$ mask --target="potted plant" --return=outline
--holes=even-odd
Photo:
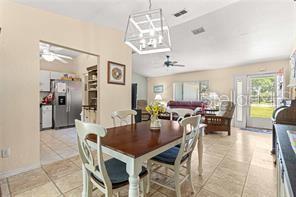
[[[159,119],[158,120],[158,116],[160,113],[164,113],[166,110],[164,106],[164,105],[157,101],[152,102],[149,106],[148,104],[146,107],[146,110],[151,116],[150,129],[155,130],[156,130],[160,129],[161,125],[161,123]]]

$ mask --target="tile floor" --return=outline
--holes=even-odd
[[[40,149],[41,163],[43,165],[52,163],[60,160],[67,159],[74,156],[78,155],[77,139],[76,134],[75,128],[65,128],[67,129],[51,130],[47,130],[41,131],[40,136],[41,141],[40,145]]]
[[[197,150],[193,154],[193,180],[195,189],[195,193],[193,194],[187,181],[182,186],[182,196],[207,197],[234,197],[238,196],[249,197],[271,197],[276,196],[276,171],[273,162],[273,158],[270,154],[271,140],[271,135],[250,132],[237,129],[233,129],[232,135],[228,136],[224,134],[214,134],[206,135],[204,139],[204,160],[203,164],[204,172],[202,176],[198,176],[197,165]],[[82,185],[81,166],[79,156],[75,156],[67,159],[61,159],[68,154],[60,153],[53,147],[48,148],[60,156],[60,160],[50,164],[42,164],[42,168],[17,175],[0,181],[2,193],[2,197],[15,196],[21,197],[28,196],[48,197],[63,196],[81,196]],[[175,196],[173,192],[163,188],[153,185],[149,196],[156,197],[168,197]],[[43,134],[43,145],[49,147],[48,142],[52,141],[61,146],[60,141],[55,141],[55,131],[50,131]],[[74,150],[75,136],[71,134],[72,136],[71,143],[67,146]],[[155,174],[151,177],[170,183],[170,181]],[[127,196],[127,188],[121,194],[121,196]],[[97,190],[92,196],[102,196]],[[62,142],[64,138],[60,138]],[[68,134],[65,130],[65,135]]]

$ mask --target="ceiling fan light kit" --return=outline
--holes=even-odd
[[[151,2],[149,1],[150,5],[148,11],[141,12],[129,15],[129,17],[124,39],[125,43],[129,46],[136,52],[139,54],[147,54],[171,51],[171,44],[170,37],[169,28],[165,22],[162,12],[162,9],[157,9],[151,10]]]
[[[42,43],[39,44],[40,52],[40,57],[49,62],[53,62],[53,61],[57,60],[65,64],[68,63],[68,62],[63,59],[68,59],[72,60],[73,58],[69,56],[64,55],[50,51],[52,50],[52,46],[48,44]]]

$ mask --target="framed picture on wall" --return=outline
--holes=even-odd
[[[125,76],[126,72],[125,69],[125,65],[118,63],[110,61],[108,61],[108,83],[110,84],[114,84],[125,85]]]
[[[156,93],[163,93],[164,89],[164,86],[162,85],[157,85],[153,86],[153,92]]]
[[[209,81],[207,80],[202,80],[204,81],[200,81],[199,85],[200,93],[204,93],[208,91],[209,89]]]

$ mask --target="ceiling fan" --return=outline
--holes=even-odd
[[[171,67],[185,67],[185,65],[177,64],[179,62],[175,61],[171,61],[170,58],[170,56],[168,55],[165,57],[167,58],[165,62],[164,61],[164,66],[168,68]]]
[[[40,58],[41,58],[49,62],[54,62],[52,61],[57,60],[63,63],[69,63],[64,59],[68,59],[72,60],[73,58],[69,56],[64,55],[54,52],[62,50],[61,48],[49,45],[50,44],[40,43]]]

